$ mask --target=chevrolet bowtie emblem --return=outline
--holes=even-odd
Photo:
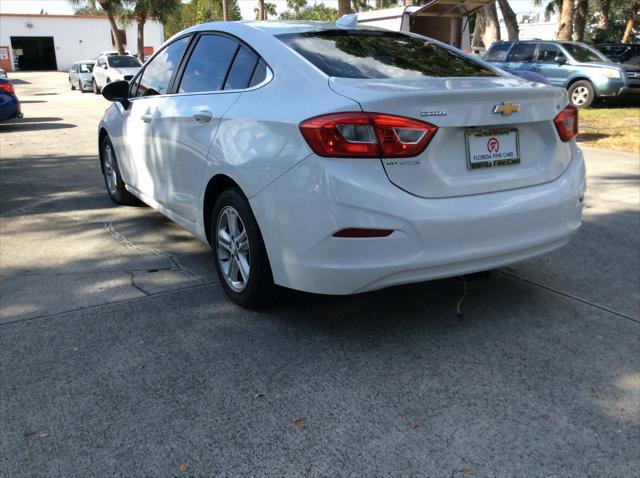
[[[519,112],[520,108],[520,105],[507,102],[507,103],[503,102],[499,105],[495,105],[493,110],[493,114],[497,114],[499,113],[505,116],[509,116],[513,113]]]

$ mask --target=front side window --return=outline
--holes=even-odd
[[[186,65],[179,88],[179,93],[191,93],[221,90],[231,63],[239,46],[237,42],[227,37],[218,35],[203,35],[199,39]]]
[[[278,35],[280,40],[329,76],[335,77],[369,79],[437,77],[466,77],[499,76],[478,63],[454,51],[443,47],[427,39],[390,31],[337,29]]]
[[[533,59],[536,48],[536,44],[532,43],[517,43],[511,50],[507,61],[512,62],[517,62],[528,63],[533,62]]]
[[[572,56],[575,61],[584,63],[593,62],[611,62],[608,58],[600,53],[596,50],[590,47],[583,45],[572,43],[563,43],[562,45],[568,52]]]
[[[485,61],[494,62],[498,62],[505,61],[508,52],[511,46],[511,43],[505,42],[498,43],[494,43],[486,54],[484,58]]]
[[[538,62],[543,63],[555,63],[557,57],[563,58],[564,56],[560,49],[556,45],[550,44],[544,44],[540,46],[538,52]]]
[[[94,65],[91,63],[84,63],[80,65],[80,71],[83,73],[91,73],[93,70]]]
[[[170,85],[171,80],[178,66],[189,41],[189,37],[184,37],[175,41],[166,47],[147,64],[141,75],[136,78],[132,88],[132,97],[149,96],[166,94]]]
[[[111,68],[131,68],[140,67],[141,65],[138,59],[134,57],[130,56],[111,56],[106,60]]]

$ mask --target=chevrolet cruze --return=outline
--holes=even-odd
[[[243,23],[209,23],[190,28],[169,39],[130,82],[116,81],[104,87],[103,96],[112,101],[99,126],[100,163],[109,195],[118,205],[141,199],[213,247],[217,274],[229,298],[245,307],[258,307],[268,302],[277,286],[324,294],[350,294],[397,285],[487,270],[546,253],[567,244],[580,225],[585,182],[584,161],[575,141],[578,118],[563,89],[520,79],[430,38],[378,29],[310,22],[251,22]]]

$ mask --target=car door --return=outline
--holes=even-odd
[[[170,92],[172,83],[191,37],[187,35],[179,38],[163,48],[152,58],[131,82],[130,105],[123,113],[122,172],[124,182],[145,198],[159,203],[163,194],[162,189],[167,182],[160,168],[159,159],[162,155],[153,139],[155,126],[161,111],[160,105]]]
[[[71,85],[75,87],[78,83],[78,65],[76,62],[72,67],[69,72],[69,77]]]
[[[175,84],[175,94],[162,98],[159,103],[157,116],[153,120],[152,149],[160,153],[155,158],[157,171],[161,171],[163,186],[159,202],[172,212],[189,221],[195,221],[198,216],[200,195],[207,156],[223,115],[238,98],[242,89],[247,87],[258,61],[257,55],[233,38],[222,34],[202,33],[196,38]]]
[[[550,84],[557,86],[564,86],[569,73],[566,63],[567,59],[563,52],[557,45],[550,43],[541,43],[538,48],[536,61],[532,69],[546,78]]]
[[[100,89],[105,83],[105,70],[106,62],[105,57],[99,57],[94,68],[93,75],[95,83],[96,83]]]
[[[516,42],[510,50],[505,63],[500,66],[508,70],[518,70],[533,71],[532,68],[535,56],[537,45],[536,43],[528,42]]]

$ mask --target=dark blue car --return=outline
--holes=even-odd
[[[22,116],[20,103],[15,93],[14,87],[9,79],[5,78],[0,78],[0,121],[23,117]]]

